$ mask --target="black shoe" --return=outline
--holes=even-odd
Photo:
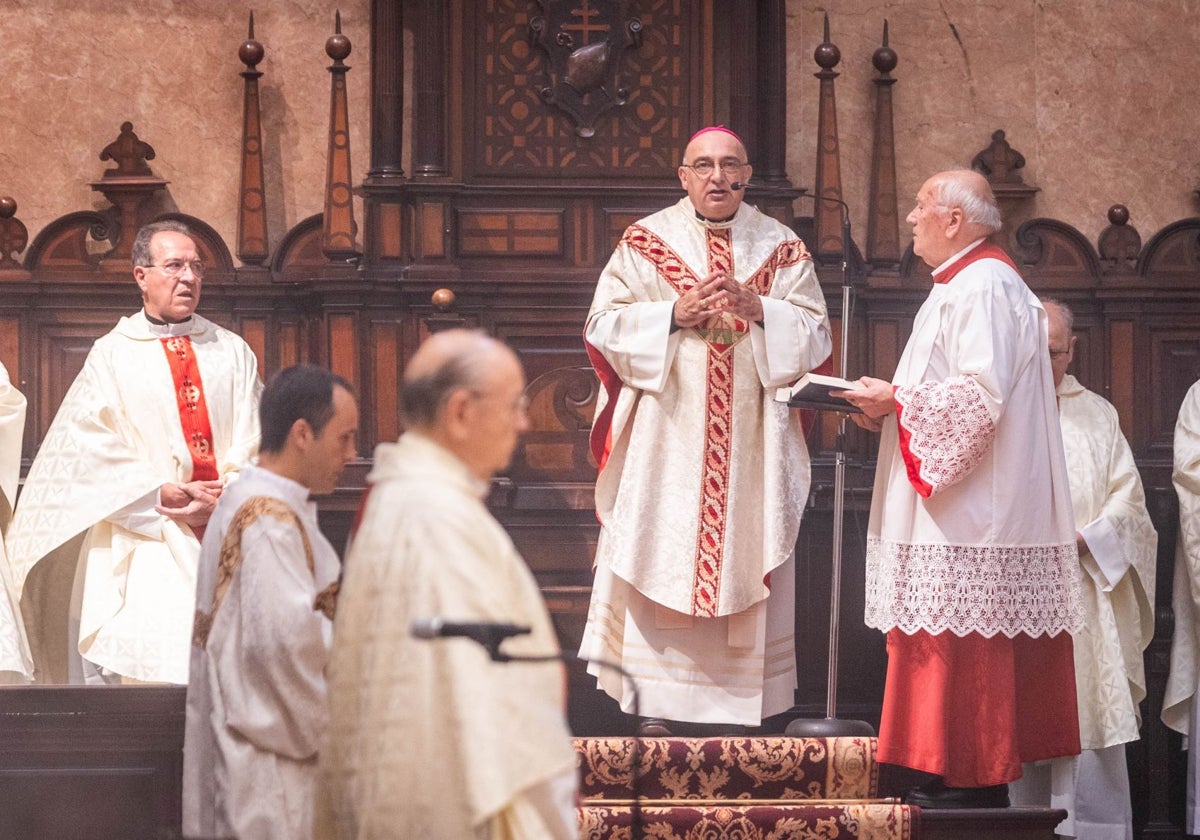
[[[1007,784],[968,788],[960,788],[944,786],[941,781],[937,781],[911,791],[904,797],[905,803],[923,808],[938,809],[1008,808],[1010,804]]]
[[[673,734],[664,719],[658,718],[644,718],[638,726],[636,733],[637,737],[672,737]]]

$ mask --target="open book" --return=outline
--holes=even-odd
[[[780,402],[786,402],[790,407],[811,409],[840,411],[846,413],[861,413],[860,409],[852,405],[844,399],[831,396],[830,391],[856,390],[862,387],[859,383],[832,376],[821,375],[810,372],[801,377],[792,387],[777,388],[775,399]]]

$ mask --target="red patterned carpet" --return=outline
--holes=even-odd
[[[635,779],[630,769],[638,752],[636,782],[642,837],[669,840],[914,840],[918,837],[919,810],[877,797],[878,770],[874,760],[875,740],[868,738],[806,739],[771,737],[694,739],[680,738],[611,738],[577,739],[583,806],[580,813],[581,837],[587,840],[626,840],[632,836]]]

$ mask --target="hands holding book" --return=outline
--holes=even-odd
[[[891,383],[883,380],[863,376],[854,383],[857,387],[844,391],[834,392],[830,395],[842,398],[860,410],[861,414],[851,415],[851,419],[862,428],[876,432],[881,430],[884,418],[895,411],[894,389]]]

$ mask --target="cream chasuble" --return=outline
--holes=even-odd
[[[603,385],[592,435],[593,453],[601,467],[596,486],[596,506],[602,526],[595,563],[596,574],[581,656],[620,663],[637,680],[641,714],[686,720],[753,724],[792,705],[795,683],[792,555],[809,487],[809,460],[797,413],[773,400],[773,391],[821,364],[830,354],[831,338],[824,300],[806,247],[788,228],[744,204],[732,220],[716,223],[699,219],[687,198],[629,227],[599,279],[585,333],[589,354]],[[765,312],[761,326],[722,314],[695,328],[671,331],[672,310],[679,295],[714,271],[724,271],[759,295]],[[626,711],[633,711],[633,697],[617,674],[593,663],[588,669]]]
[[[1078,691],[1080,736],[1083,749],[1098,749],[1137,740],[1140,721],[1138,705],[1147,693],[1142,653],[1153,638],[1157,535],[1147,510],[1140,477],[1130,449],[1120,429],[1116,409],[1102,397],[1086,389],[1068,373],[1057,388],[1061,425],[1076,528],[1088,544],[1089,554],[1082,558],[1080,573],[1085,621],[1074,635],[1074,655]]]
[[[240,840],[306,840],[312,836],[312,797],[316,779],[317,751],[327,725],[325,674],[333,622],[313,606],[340,574],[339,557],[318,528],[316,504],[308,500],[308,488],[267,470],[251,467],[223,494],[208,525],[201,549],[196,608],[207,612],[213,603],[219,566],[228,561],[233,571],[202,645],[194,638],[187,702],[183,786],[183,830],[186,837],[236,837]],[[224,542],[236,517],[239,530],[226,550]],[[272,501],[280,510],[263,505]]]
[[[26,399],[11,383],[7,370],[0,363],[0,532],[7,532],[17,494],[22,444],[26,413]],[[19,684],[27,682],[33,673],[33,664],[25,634],[24,624],[19,606],[19,593],[14,585],[9,564],[2,544],[0,544],[0,684]]]
[[[95,666],[138,680],[186,684],[199,543],[190,530],[152,510],[161,484],[192,481],[197,439],[186,433],[181,416],[195,396],[196,383],[178,394],[168,354],[171,337],[187,336],[201,380],[211,436],[212,462],[218,476],[227,479],[248,463],[259,445],[258,398],[261,388],[254,354],[238,336],[197,315],[184,324],[156,326],[141,313],[122,319],[111,332],[97,340],[68,392],[31,466],[8,539],[14,582],[21,595],[41,680],[60,682],[67,678],[62,652],[68,644]],[[77,639],[64,640],[68,601],[79,626]],[[78,561],[85,578],[69,600]]]
[[[1172,600],[1175,624],[1171,652],[1170,667],[1161,716],[1164,723],[1187,738],[1188,760],[1188,775],[1185,831],[1189,834],[1200,834],[1200,764],[1196,734],[1200,721],[1200,706],[1195,702],[1200,680],[1200,382],[1196,382],[1188,391],[1180,408],[1174,432],[1173,473],[1172,477],[1179,501],[1179,530],[1176,546]]]
[[[575,757],[564,715],[564,677],[561,663],[493,663],[482,646],[465,638],[420,640],[410,634],[414,618],[439,617],[451,621],[495,621],[531,626],[533,632],[504,641],[503,651],[513,655],[557,655],[557,639],[535,580],[505,532],[483,505],[488,486],[472,476],[461,461],[426,437],[407,431],[397,444],[378,445],[364,514],[345,564],[329,671],[330,729],[321,753],[314,836],[327,840],[522,838],[528,840],[579,838],[574,802]]]
[[[1078,629],[1082,618],[1072,511],[1048,355],[1045,312],[1000,250],[984,242],[952,265],[952,280],[939,276],[915,319],[912,333],[895,373],[897,413],[888,417],[882,431],[868,533],[865,624],[886,631],[969,634],[1035,637]]]

